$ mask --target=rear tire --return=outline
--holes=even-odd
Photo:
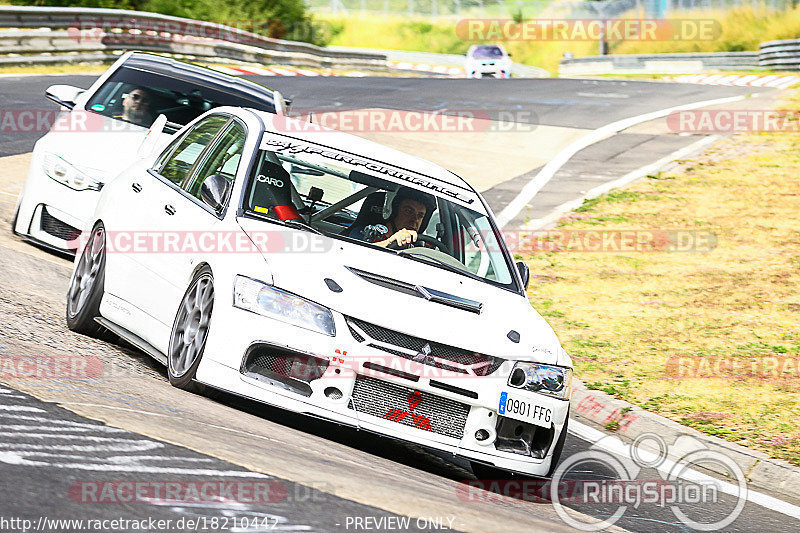
[[[106,243],[104,226],[98,222],[93,229],[77,266],[73,274],[67,294],[66,321],[69,329],[82,334],[98,338],[105,337],[108,331],[94,320],[100,316],[99,309],[104,292],[104,285],[106,258]]]
[[[169,382],[175,387],[195,393],[205,393],[207,388],[194,380],[196,373],[204,352],[214,301],[214,288],[212,271],[208,266],[204,266],[197,272],[182,299],[172,329],[167,357]]]

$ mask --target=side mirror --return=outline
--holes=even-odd
[[[275,90],[273,92],[273,98],[275,109],[275,114],[282,116],[286,116],[289,108],[289,105],[283,96],[279,91]]]
[[[218,174],[212,174],[204,179],[201,185],[200,194],[202,201],[214,209],[217,214],[221,213],[224,207],[224,204],[230,185],[229,181],[223,176]]]
[[[529,284],[530,274],[529,268],[527,264],[519,260],[516,264],[518,270],[521,276],[523,283],[525,289],[527,289]]]
[[[71,109],[75,107],[77,98],[86,90],[80,88],[68,85],[51,85],[45,92],[45,96],[52,101],[64,107]]]

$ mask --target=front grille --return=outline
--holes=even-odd
[[[251,347],[248,351],[242,369],[242,373],[248,376],[308,397],[313,393],[309,383],[321,377],[327,369],[328,361],[308,355],[296,353],[291,351],[262,344]]]
[[[41,230],[57,238],[68,241],[76,239],[81,234],[80,230],[71,226],[52,216],[43,205],[41,215],[41,222],[40,224]]]
[[[413,351],[415,354],[409,354],[373,343],[367,343],[371,347],[382,350],[407,359],[414,359],[416,354],[421,354],[426,343],[430,348],[430,357],[423,360],[426,365],[466,374],[470,373],[466,369],[448,365],[431,358],[436,358],[467,366],[478,376],[485,376],[494,372],[506,361],[503,359],[466,350],[404,334],[399,332],[350,317],[346,317],[347,324],[354,337],[360,342],[364,342],[363,336],[356,331],[353,326],[357,327],[373,340]]]
[[[413,427],[449,437],[459,439],[463,436],[465,423],[470,409],[469,405],[428,393],[365,376],[357,376],[352,396],[348,407],[362,413],[386,419],[408,426]]]

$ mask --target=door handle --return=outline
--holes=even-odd
[[[131,185],[132,190],[137,193],[141,192],[142,191],[142,187],[139,183],[133,182]]]
[[[174,215],[176,211],[174,207],[172,205],[168,204],[164,206],[164,208],[165,212],[169,215]]]

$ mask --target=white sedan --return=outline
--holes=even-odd
[[[547,477],[553,471],[564,444],[570,405],[572,363],[553,331],[526,299],[528,271],[523,263],[514,264],[485,201],[468,183],[437,165],[354,136],[252,109],[226,107],[208,112],[181,130],[164,150],[139,160],[103,188],[75,266],[68,294],[67,323],[71,329],[95,336],[109,330],[133,343],[167,366],[172,385],[199,392],[211,387],[293,411],[319,417],[456,454],[471,460],[478,475],[497,475],[499,470]]]
[[[474,78],[491,77],[500,78],[510,78],[512,69],[512,62],[508,53],[502,45],[498,44],[490,45],[472,45],[469,49],[466,55],[465,66],[465,70],[467,77]]]
[[[130,52],[123,55],[87,89],[64,85],[54,85],[47,89],[46,96],[61,106],[61,113],[48,133],[38,140],[34,148],[30,167],[12,224],[12,231],[35,244],[62,253],[75,253],[74,241],[94,209],[103,184],[130,165],[138,156],[142,144],[161,142],[162,130],[173,132],[208,110],[223,105],[245,106],[273,112],[285,110],[286,104],[280,94],[255,83],[198,66],[151,54]],[[149,139],[145,141],[154,119],[161,113],[168,123],[158,123]]]

